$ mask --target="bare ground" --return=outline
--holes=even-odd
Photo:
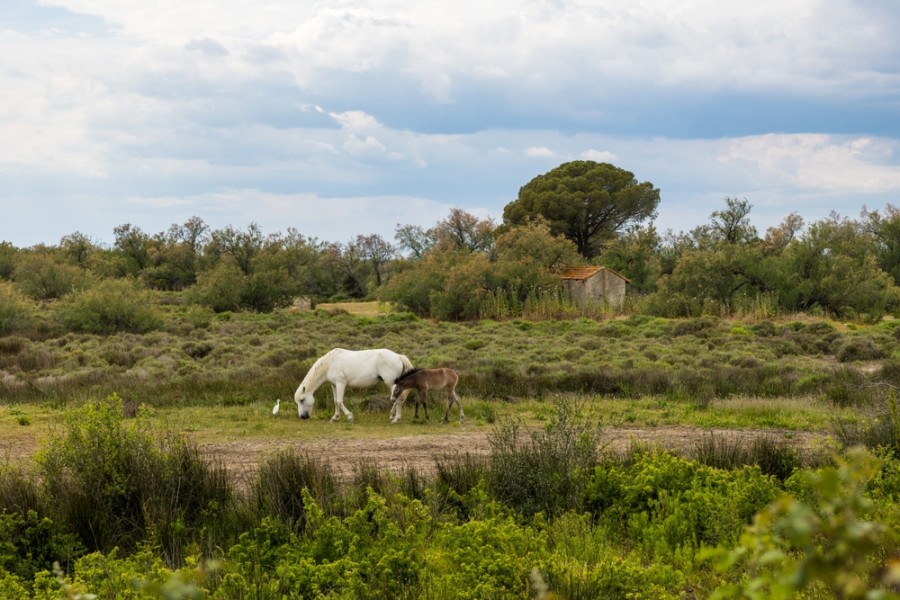
[[[325,438],[299,441],[288,438],[273,438],[200,443],[201,451],[211,459],[225,466],[233,481],[240,484],[246,483],[256,472],[260,463],[279,450],[292,449],[327,462],[340,479],[348,479],[360,465],[373,465],[396,472],[410,468],[425,476],[434,473],[437,460],[464,454],[485,455],[490,452],[489,431],[458,431],[453,433],[403,436],[383,439],[361,438]],[[604,428],[602,434],[603,451],[622,454],[632,443],[687,452],[693,449],[704,436],[715,435],[718,439],[751,441],[764,435],[791,443],[804,452],[826,445],[828,435],[820,432],[804,432],[780,430],[760,430],[704,429],[693,427],[679,426],[646,428]],[[31,461],[41,442],[31,435],[0,438],[0,463],[19,464]]]
[[[479,431],[407,436],[384,439],[323,439],[299,442],[287,439],[245,440],[203,444],[202,451],[222,462],[235,481],[245,481],[254,475],[261,461],[278,451],[291,448],[327,462],[340,479],[348,479],[360,465],[374,465],[397,472],[411,467],[424,476],[434,473],[437,460],[462,454],[483,455],[490,453],[489,432]],[[657,427],[653,428],[603,428],[603,451],[623,454],[633,443],[681,451],[691,451],[704,436],[715,435],[718,439],[751,441],[762,435],[790,442],[803,452],[824,446],[828,436],[822,433],[779,430],[753,430],[703,429],[692,427]]]

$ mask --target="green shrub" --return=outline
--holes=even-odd
[[[126,279],[108,279],[103,281],[94,288],[73,294],[64,299],[60,308],[59,319],[69,330],[100,334],[109,334],[122,331],[127,332],[144,333],[158,328],[163,324],[151,302],[149,294],[134,282]]]
[[[822,382],[826,398],[836,406],[844,407],[853,406],[863,406],[871,402],[874,394],[874,389],[865,375],[853,367],[843,366],[832,369],[827,380]]]
[[[885,451],[900,459],[900,413],[894,391],[891,388],[885,407],[877,412],[873,417],[863,418],[852,423],[840,418],[835,420],[833,430],[844,448],[861,445],[872,450]]]
[[[13,278],[24,293],[35,300],[51,300],[61,298],[79,289],[83,289],[89,285],[90,279],[86,271],[74,265],[58,261],[51,256],[39,253],[28,253],[20,256]]]
[[[193,303],[210,308],[217,313],[240,310],[241,300],[246,284],[246,277],[239,267],[232,261],[222,260],[212,269],[201,273],[198,277],[197,283],[192,286],[187,293],[188,300]]]
[[[662,561],[689,561],[703,545],[712,545],[734,540],[755,512],[770,503],[778,493],[773,478],[763,475],[758,467],[745,467],[731,471],[715,469],[676,456],[667,452],[638,452],[632,464],[609,463],[596,467],[585,489],[584,505],[614,538],[638,544],[647,558]]]
[[[443,513],[448,508],[454,510],[459,517],[464,519],[469,517],[469,505],[465,499],[477,487],[484,484],[488,465],[487,460],[483,457],[466,453],[461,455],[443,457],[435,459],[435,475],[432,487],[438,503],[439,513]]]
[[[882,348],[875,343],[872,339],[864,337],[851,337],[844,342],[840,347],[837,353],[838,360],[843,363],[847,362],[877,360],[883,358],[885,354]]]
[[[13,284],[5,281],[0,281],[0,337],[28,330],[33,324],[35,319],[34,311],[30,305],[18,292]]]
[[[713,598],[794,598],[799,594],[824,588],[829,597],[852,599],[877,598],[897,598],[898,594],[892,589],[900,575],[900,568],[889,561],[897,552],[897,538],[891,529],[898,524],[877,521],[873,503],[866,493],[867,487],[879,471],[879,460],[863,450],[854,449],[844,458],[838,458],[836,466],[796,474],[789,483],[789,489],[797,489],[793,496],[784,496],[759,513],[734,548],[720,547],[716,553],[720,560],[719,566],[737,581],[719,587]]]
[[[711,434],[702,437],[695,445],[693,455],[699,463],[716,468],[729,470],[747,466],[758,466],[764,474],[774,476],[783,482],[802,464],[802,457],[797,449],[785,441],[779,441],[768,435],[758,435],[748,444],[746,439],[732,438]]]
[[[16,512],[24,514],[31,510],[40,512],[43,507],[37,482],[34,478],[20,469],[9,465],[0,465],[0,512]]]
[[[34,596],[30,594],[26,588],[22,583],[22,580],[13,574],[7,572],[0,566],[0,596],[6,600],[32,600]]]
[[[85,551],[72,535],[66,532],[47,517],[43,517],[33,510],[12,513],[0,512],[0,573],[5,571],[14,575],[22,581],[30,582],[36,572],[51,568],[54,562],[71,567],[74,561]]]
[[[210,514],[209,506],[227,507],[231,493],[223,470],[208,467],[196,448],[178,436],[167,436],[159,443],[151,437],[146,423],[140,418],[127,423],[122,420],[122,400],[115,393],[104,401],[89,404],[68,414],[65,420],[65,432],[54,436],[37,457],[45,495],[55,500],[50,508],[58,521],[75,534],[88,550],[108,551],[114,547],[130,550],[146,539],[153,538],[171,563],[178,563],[183,557],[183,549],[190,544],[200,542],[199,533],[206,518],[222,519],[222,514]]]

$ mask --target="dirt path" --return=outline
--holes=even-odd
[[[350,477],[359,465],[374,465],[397,472],[410,467],[425,475],[433,474],[437,459],[463,454],[484,455],[490,452],[489,431],[477,431],[393,437],[381,439],[361,438],[327,438],[299,441],[288,438],[274,438],[202,443],[199,448],[211,459],[221,461],[236,482],[245,483],[256,473],[260,463],[279,450],[291,449],[325,460],[341,480]],[[751,430],[705,429],[693,427],[657,427],[653,428],[604,428],[602,436],[605,451],[624,452],[633,443],[689,452],[705,436],[714,435],[721,439],[751,441],[762,435],[789,442],[804,450],[823,447],[828,435],[818,432],[803,432],[780,430]],[[40,446],[40,441],[28,434],[0,439],[0,463],[22,464],[31,460]]]
[[[489,432],[456,432],[456,433],[398,437],[385,439],[324,439],[299,442],[287,439],[247,440],[203,444],[202,449],[210,456],[222,461],[235,480],[246,480],[254,475],[261,461],[282,449],[290,449],[323,459],[331,466],[338,477],[343,479],[351,476],[359,465],[372,464],[397,472],[407,468],[413,468],[423,475],[434,473],[436,459],[461,454],[483,455],[490,453]],[[714,435],[722,439],[751,441],[762,435],[770,436],[777,440],[784,440],[806,450],[822,446],[828,437],[823,433],[776,430],[753,430],[703,429],[692,427],[659,427],[651,429],[635,428],[603,428],[604,450],[611,452],[624,452],[632,443],[636,443],[681,451],[690,450],[705,436]]]

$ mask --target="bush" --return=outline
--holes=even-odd
[[[336,478],[327,464],[291,450],[285,450],[276,454],[262,463],[256,478],[251,487],[251,496],[257,516],[273,515],[295,531],[302,531],[306,525],[306,514],[301,491],[307,489],[314,499],[322,506],[334,507],[338,492]]]
[[[229,311],[236,311],[240,309],[242,295],[246,285],[245,276],[238,266],[232,261],[222,260],[213,269],[201,273],[198,277],[197,283],[188,290],[188,299],[193,303],[208,307],[218,313]]]
[[[34,323],[34,314],[32,308],[18,292],[12,283],[0,281],[0,337],[24,331]]]
[[[597,466],[585,489],[584,505],[607,530],[611,537],[639,545],[647,559],[665,561],[690,559],[703,545],[726,543],[735,539],[754,513],[772,501],[779,492],[774,479],[761,473],[758,467],[745,467],[731,471],[715,469],[676,456],[667,452],[638,452],[632,464],[608,464]]]
[[[56,562],[71,567],[72,563],[85,551],[71,534],[67,533],[47,517],[43,517],[33,510],[11,513],[0,512],[0,573],[7,571],[23,581],[31,581],[36,572],[50,568]]]
[[[146,539],[153,537],[171,563],[179,562],[185,545],[200,541],[198,536],[205,519],[222,519],[221,510],[229,504],[230,492],[223,470],[208,468],[196,448],[177,437],[167,437],[159,446],[147,432],[147,425],[139,418],[127,424],[123,421],[121,399],[114,394],[104,401],[87,405],[66,416],[66,432],[52,437],[48,445],[37,456],[46,496],[55,500],[50,508],[59,522],[73,532],[87,549],[107,552],[116,546],[130,551]]]
[[[493,432],[490,438],[491,452],[487,476],[488,487],[492,496],[504,504],[531,516],[539,511],[551,516],[579,508],[584,487],[596,462],[601,430],[582,419],[577,404],[565,399],[556,401],[556,418],[541,432],[531,433],[527,442],[520,438],[518,424],[514,422],[505,424]]]
[[[108,279],[103,281],[94,288],[73,294],[64,299],[60,311],[60,321],[70,330],[99,334],[109,334],[122,331],[126,332],[143,333],[159,328],[162,322],[152,305],[148,293],[131,280],[125,279]]]
[[[832,370],[827,380],[823,382],[826,398],[836,406],[844,407],[853,406],[864,406],[872,401],[874,390],[866,376],[854,367],[842,366]]]
[[[843,343],[837,353],[838,360],[843,363],[847,362],[877,360],[883,358],[885,354],[882,348],[877,345],[872,339],[861,337],[852,337]]]
[[[28,253],[21,256],[14,274],[14,279],[25,294],[37,300],[49,300],[61,298],[78,289],[86,287],[89,281],[89,277],[85,271],[77,266],[58,261],[50,256],[41,254]]]
[[[794,476],[788,485],[799,493],[783,497],[758,514],[734,549],[718,548],[719,568],[731,573],[740,582],[720,586],[714,598],[792,598],[824,587],[830,597],[852,599],[875,598],[896,598],[897,594],[891,591],[900,576],[900,568],[891,562],[897,551],[897,538],[890,524],[877,521],[873,503],[866,493],[867,487],[879,472],[879,461],[864,450],[854,449],[844,458],[838,458],[837,465],[813,472],[805,471]]]
[[[736,438],[730,439],[710,434],[696,443],[694,453],[696,460],[702,464],[716,468],[729,470],[749,466],[758,466],[764,474],[772,475],[783,481],[793,474],[794,470],[802,466],[802,459],[798,450],[786,442],[780,442],[768,435],[759,435],[748,445],[746,440]]]

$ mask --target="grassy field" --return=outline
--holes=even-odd
[[[38,445],[65,408],[116,393],[133,412],[140,405],[157,429],[187,432],[203,443],[221,440],[309,439],[323,436],[388,438],[490,428],[501,421],[518,419],[528,426],[539,426],[552,417],[554,398],[570,398],[584,410],[585,416],[602,427],[688,427],[830,432],[838,422],[855,426],[882,413],[888,387],[898,384],[897,321],[863,325],[797,316],[771,320],[727,320],[710,317],[670,320],[637,315],[603,322],[586,320],[532,322],[519,320],[470,323],[431,322],[393,313],[379,303],[320,304],[315,311],[286,310],[270,314],[211,314],[167,300],[159,306],[164,315],[165,328],[142,335],[123,333],[106,336],[67,333],[41,340],[7,336],[0,343],[0,437],[8,445]],[[406,405],[404,421],[395,427],[388,424],[385,387],[348,391],[348,401],[357,418],[355,425],[326,423],[334,408],[328,385],[319,390],[312,424],[297,420],[292,392],[314,360],[336,345],[349,348],[388,347],[410,356],[417,366],[451,366],[461,371],[460,390],[468,420],[464,425],[437,426],[445,401],[431,397],[431,423],[412,423],[412,402]],[[270,412],[276,398],[282,398],[282,415],[274,419]]]

